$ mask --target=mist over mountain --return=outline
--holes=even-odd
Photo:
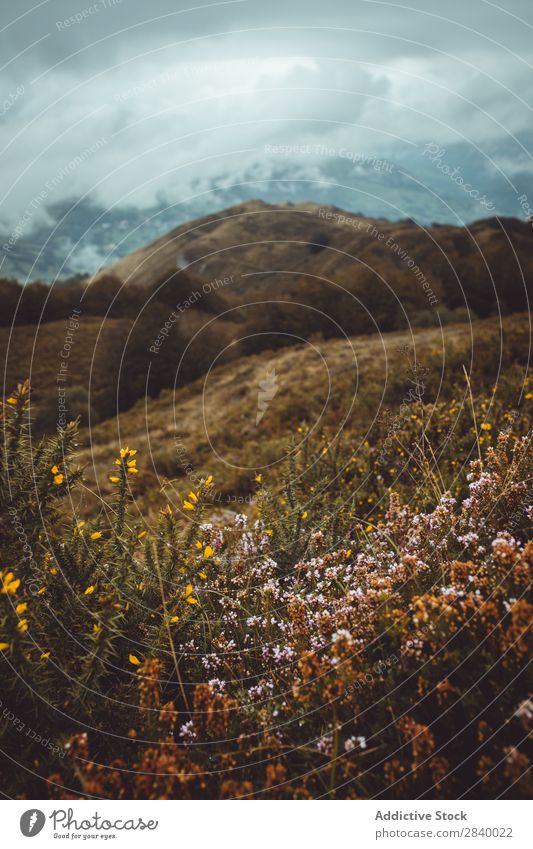
[[[104,206],[98,200],[85,197],[55,201],[52,193],[45,199],[26,225],[12,231],[0,226],[1,274],[23,280],[62,280],[79,274],[90,275],[160,236],[181,223],[257,198],[272,204],[313,202],[334,206],[364,216],[395,220],[408,217],[425,226],[435,223],[461,225],[492,215],[524,218],[528,208],[520,204],[516,193],[497,169],[487,169],[479,154],[474,155],[464,144],[445,150],[433,142],[404,153],[394,150],[387,153],[313,143],[265,145],[262,162],[254,162],[240,171],[229,170],[216,176],[191,179],[184,199],[175,201],[176,193],[161,191],[155,201],[149,206],[120,202]],[[526,197],[533,197],[533,177],[525,170],[520,176],[520,186],[527,189]],[[479,181],[475,186],[472,176],[466,192],[461,182],[464,173],[473,173]]]

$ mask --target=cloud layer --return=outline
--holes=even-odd
[[[26,1],[2,10],[3,91],[0,100],[0,226],[4,240],[18,231],[18,242],[54,222],[53,205],[82,198],[101,208],[152,208],[167,204],[201,206],[214,190],[217,203],[240,196],[327,198],[368,214],[452,221],[471,220],[490,213],[522,216],[521,196],[533,197],[531,97],[533,18],[528,0],[517,0],[504,10],[490,2],[419,2],[419,10],[396,2],[261,2],[255,0],[176,7],[170,0],[144,3],[133,0],[99,0],[95,3],[47,0],[35,6]],[[388,171],[368,163],[381,160],[390,163]]]

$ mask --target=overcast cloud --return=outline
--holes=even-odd
[[[231,184],[252,181],[245,193],[250,196],[328,199],[367,213],[396,218],[409,214],[422,220],[472,220],[496,213],[524,217],[524,193],[533,205],[532,122],[533,8],[529,0],[495,3],[480,0],[441,2],[413,0],[418,9],[397,2],[241,0],[219,3],[124,0],[48,0],[35,4],[26,1],[1,5],[0,38],[3,70],[0,98],[0,230],[24,239],[52,217],[52,205],[85,197],[99,207],[153,207],[161,204],[189,205],[195,196],[215,191],[217,205],[236,196]],[[455,169],[469,185],[469,194],[446,171]],[[371,165],[381,158],[389,164],[388,170]]]

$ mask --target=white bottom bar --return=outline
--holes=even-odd
[[[189,847],[227,849],[282,849],[286,847],[304,847],[308,849],[330,849],[334,843],[343,849],[366,849],[370,847],[421,847],[507,847],[515,849],[529,849],[533,844],[531,824],[532,805],[525,801],[416,802],[344,801],[328,803],[324,801],[244,801],[240,802],[198,801],[38,801],[17,801],[5,801],[2,810],[2,844],[7,847],[35,845],[35,847],[68,845]],[[34,835],[36,844],[27,843]]]

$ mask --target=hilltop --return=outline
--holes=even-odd
[[[79,322],[72,348],[69,376],[70,415],[94,423],[131,407],[140,397],[156,398],[162,390],[185,386],[203,376],[212,367],[257,354],[324,339],[368,336],[375,333],[407,332],[413,327],[436,327],[527,310],[533,270],[533,228],[515,219],[487,219],[462,228],[439,224],[424,229],[410,219],[396,222],[368,218],[313,203],[271,205],[260,201],[249,201],[178,227],[104,270],[89,282],[77,281],[54,288],[35,283],[22,288],[13,281],[1,281],[0,349],[4,355],[7,387],[30,375],[41,403],[39,421],[43,430],[53,430],[56,420],[56,374],[69,317],[76,309]]]
[[[411,219],[397,221],[368,218],[331,206],[308,203],[274,205],[255,200],[238,204],[213,215],[208,215],[178,227],[108,267],[104,272],[129,285],[148,285],[182,269],[205,280],[232,278],[232,284],[223,290],[231,299],[292,293],[299,277],[336,282],[351,289],[357,278],[393,288],[402,281],[415,291],[407,296],[409,302],[415,301],[423,308],[436,302],[424,297],[423,278],[439,303],[453,309],[466,306],[484,316],[491,311],[494,284],[505,308],[518,309],[523,305],[515,302],[523,288],[523,280],[533,268],[533,228],[525,222],[514,219],[483,219],[466,227],[435,224],[425,229]],[[415,265],[420,269],[419,277],[413,270]]]

